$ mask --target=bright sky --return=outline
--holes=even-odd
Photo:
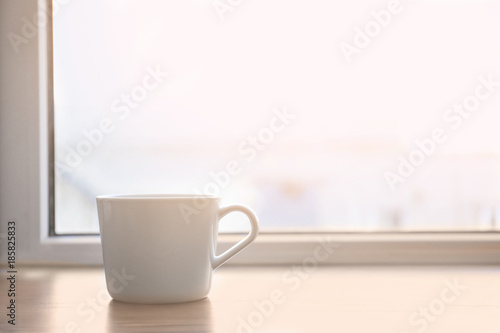
[[[448,182],[432,185],[436,179],[451,177],[447,170],[456,168],[467,178],[497,158],[500,151],[500,86],[493,87],[488,96],[454,129],[457,119],[443,118],[448,109],[474,95],[481,76],[500,82],[500,39],[500,3],[491,1],[320,1],[261,0],[179,1],[88,0],[70,2],[61,6],[54,19],[56,131],[57,159],[63,163],[68,154],[65,145],[75,149],[84,138],[82,131],[97,128],[102,118],[109,118],[116,128],[75,170],[72,181],[89,185],[88,193],[116,190],[125,192],[127,181],[111,179],[110,174],[122,172],[130,182],[128,188],[143,190],[187,191],[208,181],[207,174],[222,167],[231,159],[243,159],[236,148],[249,136],[268,126],[274,108],[286,106],[297,118],[279,134],[265,152],[246,167],[239,179],[221,193],[232,200],[246,199],[256,204],[261,193],[255,179],[293,179],[307,183],[318,181],[325,183],[327,188],[314,193],[322,198],[332,193],[356,193],[347,201],[355,203],[352,212],[367,206],[401,206],[398,196],[388,192],[383,172],[397,170],[399,153],[408,156],[416,147],[414,141],[429,138],[436,128],[442,128],[449,139],[436,150],[440,157],[425,164],[417,179],[402,185],[409,201],[418,193],[430,198],[438,192],[454,193]],[[113,106],[125,106],[121,95],[130,94],[153,69],[168,72],[167,76],[121,119]],[[318,225],[328,225],[334,218],[346,228],[360,218],[349,213],[335,215],[321,203]],[[430,205],[423,220],[440,219],[447,214]],[[163,174],[161,169],[172,165],[171,156],[181,156],[177,171]],[[136,161],[143,159],[148,149],[155,172]],[[495,207],[498,194],[494,191],[482,199]],[[462,162],[471,154],[483,161],[471,168],[470,162]],[[485,177],[500,182],[499,172],[493,168]],[[135,174],[151,174],[150,179],[132,180]],[[463,191],[482,190],[478,185],[464,185]],[[114,154],[126,154],[132,161],[113,159]],[[168,158],[159,157],[163,148],[168,150]],[[342,184],[339,179],[353,179]]]

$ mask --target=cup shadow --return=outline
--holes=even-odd
[[[113,300],[108,303],[106,322],[106,332],[177,332],[181,331],[186,332],[209,332],[213,331],[212,307],[209,299],[205,298],[198,301],[184,303],[170,304],[141,304],[125,303]]]

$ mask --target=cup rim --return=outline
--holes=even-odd
[[[100,195],[96,196],[96,199],[105,199],[128,200],[149,200],[153,199],[158,200],[169,200],[204,199],[213,199],[218,200],[221,198],[213,195],[195,194],[169,194],[153,193],[147,194],[140,193],[136,194],[132,193],[133,194],[112,194]]]

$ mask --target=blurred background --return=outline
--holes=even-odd
[[[177,1],[90,0],[70,2],[58,9],[54,16],[55,162],[55,231],[61,234],[98,233],[95,195],[118,193],[183,193],[212,192],[222,197],[223,204],[243,203],[253,208],[259,216],[263,231],[299,232],[316,231],[488,231],[500,228],[500,87],[458,123],[445,117],[449,109],[474,95],[480,76],[500,82],[499,3],[488,1],[401,1],[399,13],[391,15],[387,24],[368,37],[367,46],[356,47],[356,39],[383,9],[387,11],[388,1],[283,1],[246,0],[221,12],[212,0]],[[386,178],[389,171],[397,176],[401,158],[407,159],[418,147],[415,142],[429,139],[438,127],[446,136],[410,175],[392,188]],[[229,215],[221,225],[221,232],[237,232],[247,229],[245,220]],[[357,49],[348,60],[341,48],[345,42]],[[227,171],[228,163],[238,163],[237,173],[230,175]]]

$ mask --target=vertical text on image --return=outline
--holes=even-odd
[[[7,291],[8,300],[7,312],[8,324],[12,325],[16,325],[16,278],[17,274],[16,263],[16,220],[9,220],[7,224],[7,278],[6,278],[8,282],[7,286],[8,290]]]

